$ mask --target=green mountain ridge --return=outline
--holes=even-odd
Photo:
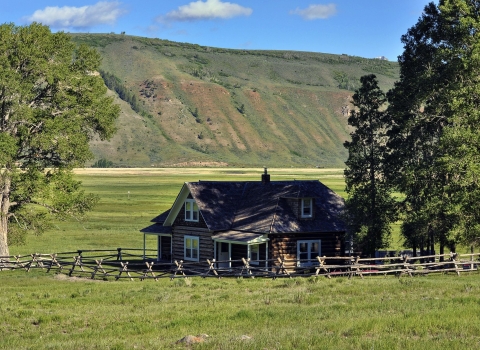
[[[109,142],[96,140],[91,144],[96,160],[105,159],[120,167],[171,166],[210,166],[343,167],[347,154],[342,143],[350,137],[347,122],[351,96],[362,75],[375,73],[384,91],[390,88],[398,77],[398,63],[350,56],[307,52],[220,49],[164,40],[111,34],[71,34],[74,41],[96,47],[103,57],[102,71],[113,74],[131,95],[135,97],[143,113],[134,112],[130,105],[112,92],[122,110],[118,123],[118,132]]]

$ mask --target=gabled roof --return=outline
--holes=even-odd
[[[344,205],[343,199],[319,181],[272,181],[266,184],[259,181],[243,182],[201,181],[185,183],[163,225],[170,226],[178,214],[182,204],[189,193],[196,202],[208,228],[213,231],[224,231],[228,230],[243,231],[258,233],[313,232],[332,232],[345,231],[345,226],[341,218]],[[301,198],[314,198],[314,218],[306,220],[298,219],[286,199],[299,199]]]
[[[168,216],[171,210],[170,209],[162,213],[156,217],[151,220],[151,222],[159,223],[163,224]]]
[[[161,224],[156,223],[154,224],[149,226],[139,231],[148,234],[153,234],[168,235],[172,233],[172,227],[170,226],[164,226]]]

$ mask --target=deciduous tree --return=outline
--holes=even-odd
[[[78,181],[74,180],[71,171],[72,167],[81,166],[92,157],[88,144],[93,137],[108,138],[115,132],[115,121],[119,113],[119,107],[113,104],[113,98],[105,96],[106,88],[98,72],[101,56],[94,50],[85,46],[75,46],[66,33],[51,33],[48,27],[35,23],[28,26],[0,25],[0,218],[0,256],[9,256],[9,244],[21,241],[25,231],[40,233],[47,228],[52,215],[61,219],[67,216],[80,217],[95,204],[96,198],[83,192]]]
[[[480,110],[480,2],[472,0],[440,0],[438,4],[430,3],[417,23],[402,38],[405,50],[399,58],[400,68],[400,80],[389,94],[389,112],[393,117],[389,145],[392,152],[390,179],[405,196],[404,209],[405,219],[404,234],[412,244],[419,244],[418,240],[427,239],[432,247],[434,242],[440,243],[441,250],[446,245],[453,247],[456,242],[473,242],[480,234]],[[409,227],[415,227],[418,232],[411,232]]]

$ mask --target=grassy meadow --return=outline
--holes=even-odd
[[[195,349],[336,349],[478,349],[480,345],[480,326],[478,319],[480,308],[480,280],[478,274],[461,276],[443,275],[409,278],[401,277],[355,279],[337,278],[329,280],[325,278],[267,279],[204,279],[200,278],[135,282],[81,280],[36,270],[28,273],[20,271],[2,272],[0,291],[0,312],[2,316],[0,349],[178,349],[191,348],[175,342],[187,335],[209,334],[205,343],[193,345]]]
[[[263,168],[195,168],[99,169],[76,169],[77,178],[82,181],[85,191],[100,195],[100,201],[95,209],[84,222],[69,221],[56,223],[55,228],[40,236],[29,236],[26,245],[11,247],[11,255],[38,253],[47,253],[73,251],[80,249],[141,248],[143,247],[143,235],[138,231],[149,225],[152,218],[166,210],[172,205],[184,182],[203,180],[234,181],[260,180]],[[269,169],[272,180],[299,179],[319,179],[339,194],[344,195],[343,169],[292,169]],[[147,247],[155,248],[156,241],[154,237],[148,237]]]
[[[27,271],[0,271],[0,333],[0,349],[278,349],[437,349],[441,347],[452,349],[475,349],[480,347],[480,279],[478,273],[406,277],[332,278],[258,279],[211,278],[169,279],[137,281],[89,280],[38,270]],[[211,180],[258,180],[263,169],[218,169],[198,168],[193,169],[80,169],[76,171],[86,190],[101,195],[98,206],[85,222],[59,222],[54,229],[38,237],[30,236],[25,246],[11,247],[11,254],[47,253],[73,251],[79,249],[142,248],[143,237],[139,230],[149,224],[149,220],[170,206],[184,181]],[[344,187],[341,169],[293,169],[269,169],[272,179],[319,179],[343,196]],[[176,342],[185,335],[209,334],[205,342],[189,346]],[[156,241],[148,240],[148,246],[153,249]]]

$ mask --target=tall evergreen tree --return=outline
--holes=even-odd
[[[393,116],[389,144],[392,154],[389,178],[405,196],[403,234],[413,247],[427,242],[431,246],[439,242],[441,250],[446,246],[453,248],[456,242],[473,243],[480,234],[480,134],[480,2],[473,0],[440,0],[438,5],[431,3],[426,6],[420,19],[402,38],[405,50],[399,58],[400,68],[400,79],[388,96],[390,104],[389,113]]]
[[[386,137],[386,115],[382,108],[386,100],[385,95],[378,86],[378,82],[375,75],[369,75],[361,77],[361,86],[353,96],[353,105],[357,108],[351,111],[348,123],[356,129],[351,133],[351,141],[345,142],[344,146],[348,149],[349,153],[345,171],[346,189],[348,196],[346,203],[350,230],[355,234],[354,241],[359,249],[366,255],[374,256],[376,249],[387,247],[391,232],[390,224],[396,219],[395,201],[385,181],[384,168]]]
[[[106,87],[97,73],[100,63],[100,55],[93,49],[83,46],[76,47],[67,34],[61,33],[52,34],[48,27],[34,23],[21,28],[11,24],[0,25],[0,256],[9,256],[9,244],[22,239],[22,233],[30,230],[39,233],[48,227],[52,215],[60,219],[70,216],[80,217],[95,204],[96,198],[83,192],[78,181],[74,181],[71,169],[76,166],[83,166],[85,161],[92,157],[89,147],[89,141],[96,136],[106,140],[115,132],[115,121],[119,114],[119,107],[113,104],[113,99],[105,95]]]

